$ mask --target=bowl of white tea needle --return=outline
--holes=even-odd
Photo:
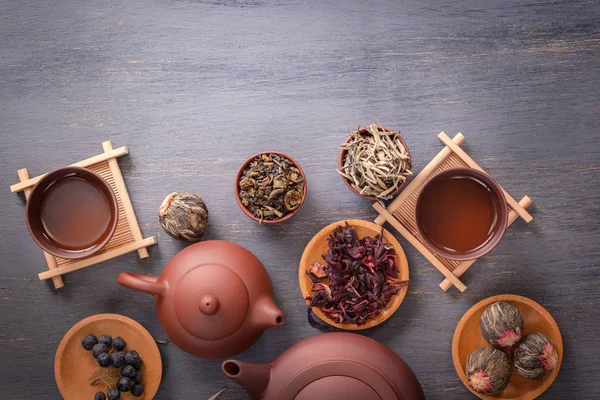
[[[408,147],[399,132],[377,125],[373,124],[354,131],[344,143],[340,145],[341,149],[339,157],[337,171],[342,177],[346,185],[355,193],[364,198],[372,200],[388,200],[398,193],[405,184],[412,171],[411,155]]]

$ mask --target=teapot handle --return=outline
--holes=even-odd
[[[153,295],[163,295],[166,289],[166,285],[162,282],[158,283],[158,277],[149,275],[125,272],[121,272],[118,277],[116,282],[125,287],[141,291]]]

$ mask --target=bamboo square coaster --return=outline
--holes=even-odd
[[[460,132],[451,140],[443,131],[437,137],[446,145],[396,198],[385,208],[378,202],[373,205],[380,215],[374,221],[379,225],[389,222],[396,230],[420,252],[445,276],[445,280],[439,285],[445,292],[453,285],[463,293],[466,289],[466,285],[459,279],[476,260],[460,261],[447,259],[436,254],[427,247],[421,240],[417,231],[415,217],[416,200],[425,183],[432,177],[441,171],[454,168],[472,168],[486,173],[459,145],[466,139]],[[507,227],[520,217],[529,224],[533,217],[525,210],[532,202],[530,198],[525,196],[518,202],[503,189],[509,211]]]
[[[123,177],[118,164],[117,158],[128,154],[127,146],[114,149],[110,141],[102,142],[103,153],[71,165],[87,168],[101,176],[111,187],[117,198],[119,213],[117,227],[110,241],[98,252],[88,258],[70,260],[59,258],[44,252],[45,257],[49,270],[38,274],[40,281],[52,278],[55,288],[60,288],[64,286],[62,275],[71,272],[103,262],[136,250],[140,258],[145,258],[149,256],[146,247],[156,243],[155,237],[143,238]],[[23,191],[27,199],[33,187],[45,174],[30,178],[26,169],[22,169],[18,171],[20,182],[11,186],[11,192],[18,192]]]

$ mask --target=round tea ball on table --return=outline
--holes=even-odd
[[[490,395],[496,394],[505,389],[509,382],[512,374],[512,368],[505,353],[493,347],[480,348],[471,353],[467,359],[466,364],[466,372],[469,385],[475,392]]]
[[[167,233],[174,238],[190,242],[197,242],[203,235],[208,222],[208,211],[205,204],[201,198],[197,195],[185,192],[173,192],[166,197],[159,208],[159,220],[162,226]]]
[[[524,320],[519,310],[515,307],[505,302],[500,301],[492,304],[486,308],[481,317],[480,322],[480,327],[483,337],[492,345],[503,348],[508,348],[516,344],[522,337],[524,325]]]
[[[517,346],[514,353],[514,364],[518,373],[528,379],[541,379],[557,367],[559,359],[558,353],[555,347],[548,337],[540,333],[533,333],[526,336]]]

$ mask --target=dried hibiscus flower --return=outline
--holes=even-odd
[[[379,314],[399,290],[408,283],[408,280],[399,280],[396,264],[396,255],[392,245],[383,241],[383,232],[372,238],[366,237],[359,239],[355,229],[347,223],[345,227],[337,226],[327,240],[329,248],[323,258],[326,265],[316,262],[312,264],[307,273],[313,282],[312,296],[307,297],[309,323],[314,326],[319,326],[312,316],[312,307],[318,307],[330,318],[338,323],[349,323],[361,325]]]

